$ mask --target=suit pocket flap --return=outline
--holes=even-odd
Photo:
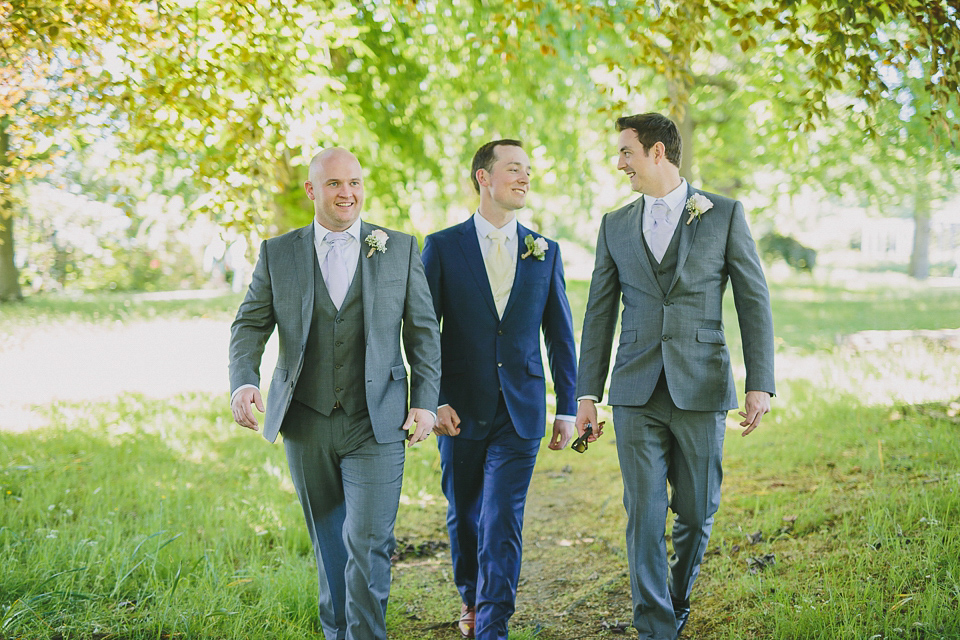
[[[403,364],[391,367],[391,378],[394,380],[399,380],[407,377],[405,366]]]
[[[527,365],[527,370],[528,374],[538,377],[544,377],[544,373],[542,361],[538,360],[528,360]]]
[[[701,329],[703,328],[697,330],[697,341],[703,343],[708,343],[724,345],[725,344],[724,331],[711,329]]]
[[[288,369],[276,368],[273,374],[273,379],[282,382],[288,380]]]
[[[619,340],[619,344],[623,344],[636,342],[637,336],[637,330],[627,330],[621,332]]]

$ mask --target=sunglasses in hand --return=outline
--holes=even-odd
[[[588,441],[593,433],[593,429],[592,425],[588,423],[584,431],[583,435],[578,438],[571,444],[571,448],[577,452],[582,453],[588,449]],[[598,427],[602,428],[605,423],[603,422],[598,423]]]

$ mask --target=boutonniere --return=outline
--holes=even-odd
[[[548,249],[547,241],[542,237],[538,237],[534,239],[533,235],[529,234],[525,238],[524,242],[527,249],[525,253],[521,255],[521,259],[524,259],[532,255],[535,258],[541,261],[545,260],[545,254]]]
[[[365,238],[365,242],[370,248],[366,257],[369,258],[376,252],[386,253],[386,244],[389,238],[387,233],[380,229],[376,229]]]
[[[714,205],[707,197],[698,193],[692,196],[687,200],[685,208],[689,215],[686,224],[689,225],[693,220],[695,216],[698,219],[707,211],[711,209]]]

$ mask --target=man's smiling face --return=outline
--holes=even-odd
[[[350,153],[341,149],[334,149],[310,165],[310,180],[304,184],[308,197],[314,202],[315,218],[320,225],[331,231],[343,231],[349,228],[360,215],[364,199],[362,169],[358,160]]]
[[[525,199],[530,186],[530,162],[526,153],[521,147],[509,145],[498,145],[495,149],[495,158],[491,170],[485,174],[485,179],[490,190],[493,202],[505,211],[511,211],[523,208],[525,204]]]
[[[650,150],[645,149],[639,140],[636,131],[628,128],[621,131],[618,140],[618,161],[617,168],[625,173],[630,181],[631,187],[635,192],[648,193],[652,186],[651,181],[653,177],[656,163],[654,154],[650,153]]]

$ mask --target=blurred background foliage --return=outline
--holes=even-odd
[[[818,0],[656,2],[595,0],[0,0],[0,300],[19,299],[25,291],[181,288],[243,278],[259,238],[307,223],[312,213],[301,191],[308,159],[321,148],[337,144],[355,151],[366,169],[367,217],[421,236],[467,215],[476,204],[467,168],[475,148],[495,137],[524,139],[537,173],[527,221],[541,231],[591,249],[600,215],[630,196],[614,172],[612,121],[624,113],[659,110],[676,119],[685,141],[682,174],[704,188],[747,200],[763,236],[788,237],[812,214],[802,204],[809,199],[914,220],[909,274],[922,279],[930,273],[931,213],[957,196],[960,70],[960,4],[959,0],[862,2]]]

